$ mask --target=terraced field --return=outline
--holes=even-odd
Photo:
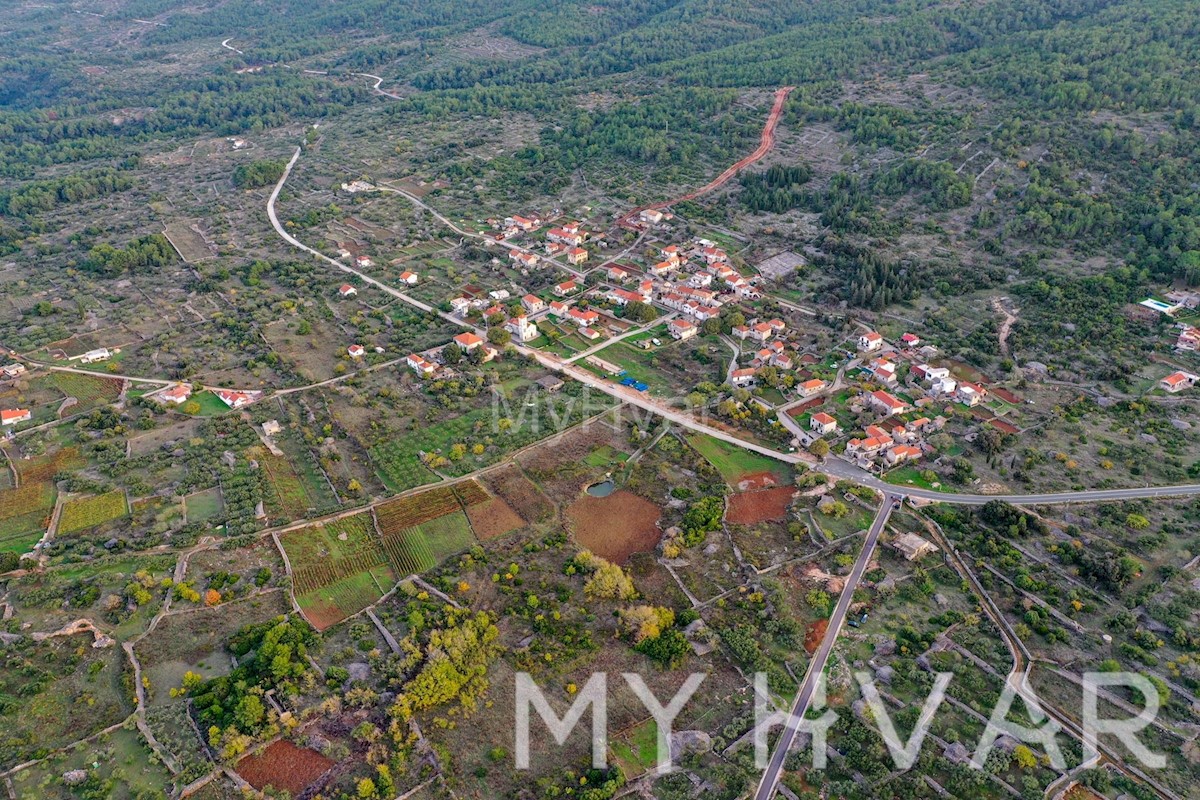
[[[129,508],[125,492],[118,490],[95,496],[72,499],[65,504],[62,510],[57,529],[57,534],[68,534],[96,527],[103,524],[129,515]]]

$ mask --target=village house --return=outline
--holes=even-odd
[[[179,383],[161,391],[157,394],[157,398],[161,401],[167,402],[175,405],[179,405],[185,402],[190,398],[192,391],[190,385],[183,383]]]
[[[637,292],[642,296],[643,302],[650,302],[653,294],[654,286],[653,281],[646,279],[639,283]]]
[[[857,438],[852,439],[847,443],[846,450],[846,455],[861,456],[873,456],[892,443],[890,438],[884,439],[873,437],[869,437],[861,439]]]
[[[508,321],[505,327],[518,342],[525,343],[536,339],[539,335],[539,331],[536,325],[524,315],[520,315],[512,318]]]
[[[733,335],[743,340],[747,338],[751,332],[751,328],[747,325],[744,324],[732,327],[731,331]]]
[[[921,339],[913,333],[906,333],[901,336],[901,343],[908,348],[914,348],[920,345]]]
[[[886,416],[902,413],[908,408],[907,404],[885,391],[881,390],[877,390],[869,394],[867,398],[868,404],[873,408]]]
[[[701,254],[707,264],[711,265],[719,263],[724,263],[728,261],[728,254],[723,250],[713,246],[706,246],[701,250]]]
[[[885,462],[890,466],[894,466],[913,459],[919,458],[922,454],[920,449],[906,444],[901,444],[893,447],[886,452],[884,458]]]
[[[526,294],[521,301],[522,306],[529,314],[537,313],[546,309],[546,304],[543,300],[532,294]]]
[[[729,381],[731,385],[737,388],[748,388],[753,387],[756,383],[756,371],[752,368],[740,368],[731,371]]]
[[[437,365],[418,354],[412,354],[406,357],[406,362],[410,369],[422,376],[428,376],[433,374],[437,369]]]
[[[647,223],[652,225],[656,225],[663,221],[664,215],[662,212],[654,209],[644,209],[639,214],[639,218],[643,223]]]
[[[886,385],[894,385],[897,381],[896,365],[884,357],[873,360],[869,365],[869,369],[873,377]]]
[[[697,335],[698,329],[696,325],[687,320],[675,318],[668,323],[668,330],[670,335],[677,340],[685,340]]]
[[[403,271],[399,277],[400,281],[410,286],[414,286],[418,284],[419,280],[419,276],[417,273],[409,271]]]
[[[107,348],[99,348],[86,352],[78,358],[84,364],[88,364],[108,360],[112,355]]]
[[[1179,335],[1175,345],[1176,349],[1181,351],[1194,352],[1200,350],[1200,329],[1191,326],[1185,325]]]
[[[510,251],[509,256],[511,261],[521,266],[528,268],[534,267],[539,263],[539,258],[536,254],[528,253],[514,249]]]
[[[939,550],[935,545],[914,533],[905,532],[896,537],[890,544],[909,561],[915,561],[927,555],[933,554]]]
[[[943,378],[947,378],[950,374],[949,369],[944,367],[934,367],[924,363],[915,365],[910,368],[910,375],[917,380],[921,382],[929,382]]]
[[[29,421],[33,418],[31,411],[27,409],[4,409],[0,411],[0,424],[5,426],[14,425],[23,422]]]
[[[539,216],[535,215],[532,218],[518,215],[514,215],[503,220],[505,228],[515,228],[528,233],[541,225],[542,221]]]
[[[640,294],[626,289],[616,288],[607,293],[607,298],[617,305],[623,307],[632,302],[643,302],[645,298]]]
[[[671,244],[660,249],[662,257],[669,261],[677,263],[680,261],[682,253],[678,245]]]
[[[824,390],[828,385],[826,381],[819,379],[812,379],[797,385],[796,390],[801,397],[810,397]]]
[[[256,398],[254,393],[244,392],[233,390],[218,389],[214,391],[214,394],[231,409],[239,409],[253,402]]]
[[[576,281],[572,280],[568,280],[558,284],[553,288],[553,292],[556,296],[565,297],[578,290],[578,285]]]
[[[570,264],[575,265],[580,265],[588,261],[589,255],[588,251],[581,247],[573,247],[568,253],[567,259]]]
[[[579,232],[577,226],[574,231],[569,231],[563,228],[552,228],[547,234],[547,240],[572,247],[577,247],[583,243],[584,239],[583,234]]]
[[[699,288],[707,288],[712,284],[713,278],[711,274],[703,272],[693,274],[689,277],[687,282],[690,287]]]
[[[838,424],[835,418],[824,412],[817,412],[810,417],[810,430],[822,436],[838,432]]]
[[[578,332],[581,337],[589,341],[596,341],[602,339],[603,335],[593,327],[581,326]]]
[[[339,295],[344,298],[356,296],[358,293],[356,288],[349,284],[344,284],[339,287]]]
[[[16,378],[26,373],[26,368],[23,364],[17,363],[13,363],[0,368],[0,375],[7,379]]]
[[[471,332],[465,332],[455,336],[453,340],[463,352],[470,352],[479,347],[483,344],[483,340],[477,335]]]
[[[931,384],[928,393],[930,397],[935,397],[955,394],[958,388],[956,380],[947,376],[934,379]]]
[[[511,293],[507,290],[503,289],[489,291],[488,297],[497,301],[503,301],[508,299],[511,297]]]
[[[624,282],[634,279],[634,273],[627,268],[617,265],[610,265],[607,270],[607,277],[609,281]]]
[[[749,332],[750,338],[763,343],[773,336],[775,332],[769,322],[760,322],[751,326]]]
[[[680,266],[678,261],[667,260],[658,263],[650,268],[650,272],[657,277],[664,277],[676,270]]]
[[[449,304],[453,312],[460,315],[465,315],[470,308],[472,302],[463,296],[450,299]]]
[[[365,354],[365,348],[361,345],[357,344],[353,344],[346,349],[350,357],[355,359],[363,357]]]
[[[970,407],[974,407],[982,402],[987,394],[986,389],[978,385],[970,383],[964,382],[959,384],[954,396],[957,401]]]
[[[585,311],[577,308],[571,308],[567,313],[567,317],[573,322],[581,328],[588,327],[600,320],[600,316],[597,312],[589,310]]]
[[[568,303],[557,301],[551,301],[548,307],[550,315],[557,318],[561,318],[566,316],[570,307]]]
[[[1189,389],[1194,388],[1200,377],[1186,372],[1179,371],[1165,377],[1160,383],[1161,388],[1170,393],[1177,393]]]
[[[785,353],[777,352],[772,354],[769,362],[771,366],[784,370],[790,370],[794,369],[794,363],[792,357]]]
[[[374,266],[372,259],[367,256],[360,255],[355,257],[355,266],[361,269]]]
[[[858,339],[858,349],[863,352],[872,352],[879,349],[883,346],[883,339],[881,335],[874,331],[870,331],[861,335]]]
[[[718,319],[720,314],[718,307],[707,306],[693,301],[686,304],[685,311],[695,320],[702,323],[710,319]]]
[[[568,246],[557,242],[548,242],[544,244],[543,249],[544,253],[548,256],[553,257],[568,251]]]

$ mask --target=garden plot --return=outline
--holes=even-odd
[[[257,789],[262,790],[269,786],[278,791],[286,791],[292,796],[298,796],[337,763],[312,749],[300,747],[285,739],[276,741],[260,752],[247,756],[238,762],[236,770],[245,780]]]
[[[396,579],[375,532],[373,519],[369,511],[352,516],[286,533],[279,538],[291,564],[293,589],[298,603],[314,627],[323,629],[357,613],[380,598],[394,583]]]
[[[126,517],[130,514],[126,493],[122,490],[117,490],[91,497],[78,498],[67,501],[64,505],[60,515],[56,533],[64,535],[94,528],[109,522]]]
[[[571,522],[575,538],[581,546],[615,563],[625,564],[634,553],[652,551],[662,536],[657,524],[661,511],[657,505],[629,491],[619,490],[606,497],[583,496],[565,510],[566,516]]]

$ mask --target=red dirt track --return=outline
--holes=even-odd
[[[742,170],[763,158],[771,149],[775,142],[775,132],[782,114],[785,103],[789,95],[794,88],[789,86],[776,90],[774,104],[762,131],[759,147],[749,155],[729,167],[712,181],[702,187],[680,197],[637,208],[630,212],[621,219],[621,223],[628,223],[643,210],[661,210],[677,203],[693,200],[724,185]]]

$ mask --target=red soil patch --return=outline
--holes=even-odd
[[[657,523],[662,511],[657,505],[625,490],[620,490],[606,497],[585,496],[572,504],[565,512],[571,523],[575,537],[581,546],[614,563],[625,564],[633,553],[653,551],[661,536]]]
[[[816,650],[824,639],[828,626],[828,619],[820,619],[808,625],[806,631],[804,643],[804,650],[811,656]]]
[[[777,477],[774,473],[767,471],[751,473],[743,474],[736,483],[735,488],[739,491],[744,492],[778,486],[779,482]]]
[[[1020,429],[1012,424],[999,419],[991,419],[988,424],[997,429],[1010,434],[1020,434]]]
[[[486,540],[502,536],[525,525],[525,520],[500,498],[495,497],[483,502],[467,507],[467,517],[476,536],[481,540]]]
[[[743,492],[732,495],[729,500],[726,516],[727,522],[738,524],[753,524],[770,520],[778,520],[785,519],[794,493],[793,487],[784,486],[749,492]]]
[[[792,408],[788,409],[787,413],[794,418],[799,418],[809,411],[820,406],[825,402],[825,398],[818,397],[800,404]]]
[[[299,747],[288,740],[281,739],[271,744],[259,754],[247,756],[238,762],[236,771],[255,788],[261,790],[269,785],[287,791],[295,797],[337,763],[314,750]]]
[[[1003,400],[1014,405],[1019,405],[1023,402],[1019,396],[1004,388],[995,387],[990,389],[991,393],[999,397]]]
[[[527,520],[536,522],[550,517],[554,512],[554,507],[542,492],[524,474],[519,468],[513,467],[491,474],[488,479],[488,483],[493,492],[512,509],[521,509],[521,515]]]
[[[334,604],[317,603],[301,610],[305,619],[320,633],[347,618],[347,613]]]

